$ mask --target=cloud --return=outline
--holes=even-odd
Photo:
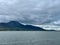
[[[26,23],[26,24],[49,24],[60,19],[60,0],[0,0],[0,14],[1,16],[0,16],[1,18],[0,18],[0,23],[1,21],[5,22],[5,19],[6,21],[16,20],[22,23]],[[1,20],[2,19],[2,20]]]

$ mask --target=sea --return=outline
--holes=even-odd
[[[60,32],[58,31],[0,31],[0,45],[60,45]]]

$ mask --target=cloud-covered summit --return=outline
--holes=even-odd
[[[0,22],[7,22],[12,20],[16,20],[22,23],[31,24],[55,24],[55,22],[59,24],[60,24],[60,23],[57,22],[60,22],[60,0],[0,0]]]

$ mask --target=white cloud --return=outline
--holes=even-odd
[[[55,21],[51,22],[51,24],[58,25],[60,25],[60,20]]]

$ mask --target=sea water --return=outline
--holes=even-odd
[[[60,45],[60,32],[54,31],[0,31],[0,45]]]

